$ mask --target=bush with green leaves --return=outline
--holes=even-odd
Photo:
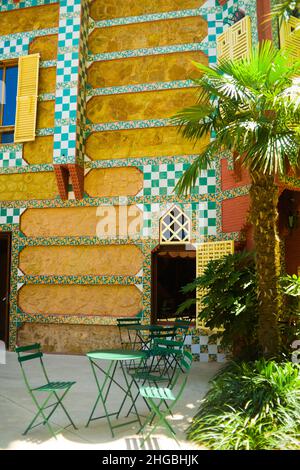
[[[287,353],[290,352],[290,346],[293,341],[300,338],[300,277],[294,274],[292,275],[286,275],[281,277],[280,282],[283,294],[285,295],[285,304],[284,315],[280,324],[281,335],[282,341],[282,347],[283,351]]]
[[[229,450],[290,449],[300,449],[300,365],[289,362],[280,363],[263,360],[247,363],[232,363],[220,372],[211,383],[211,388],[203,400],[199,410],[188,430],[188,438],[193,441],[210,449]]]
[[[250,359],[255,359],[258,350],[257,341],[257,326],[258,322],[257,307],[257,291],[254,254],[250,252],[242,252],[226,256],[218,260],[213,260],[209,262],[202,276],[196,278],[194,282],[187,285],[182,289],[185,294],[190,293],[194,297],[184,302],[178,310],[182,314],[191,304],[196,302],[196,291],[204,293],[201,301],[203,308],[199,315],[199,320],[203,321],[210,330],[223,328],[215,335],[221,338],[221,343],[223,347],[232,349],[235,358],[246,357]]]

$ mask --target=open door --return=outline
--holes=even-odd
[[[152,323],[156,323],[157,320],[170,320],[182,315],[178,315],[176,312],[180,304],[184,302],[190,296],[181,292],[181,288],[195,279],[196,275],[196,254],[195,247],[189,244],[181,245],[171,245],[158,245],[152,252],[152,303],[151,307],[152,317]],[[196,306],[192,305],[188,311],[184,315],[194,320],[196,315]]]
[[[9,305],[10,283],[11,252],[11,233],[0,233],[0,340],[5,342],[7,348],[8,348],[9,338]]]

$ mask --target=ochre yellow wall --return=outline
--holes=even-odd
[[[61,244],[55,244],[51,237],[70,237],[127,238],[137,234],[143,228],[143,214],[137,206],[101,206],[95,201],[95,207],[28,208],[21,216],[20,229],[26,237],[43,237],[49,240],[39,245],[27,246],[19,253],[19,268],[28,276],[135,276],[143,269],[144,255],[138,246],[111,241],[107,244],[74,244],[72,239],[61,240]],[[104,322],[111,322],[111,317],[136,316],[143,309],[141,292],[135,285],[111,284],[85,284],[86,278],[72,284],[59,278],[48,284],[24,284],[18,292],[18,307],[41,322],[40,316],[58,315],[61,322],[64,315],[72,315],[72,321],[80,323],[83,316],[90,316],[86,321],[94,321],[95,316],[104,317]],[[200,75],[192,61],[208,64],[207,56],[200,50],[96,62],[88,69],[88,82],[94,88],[186,80]],[[92,54],[153,47],[197,43],[206,37],[208,29],[206,21],[199,16],[163,20],[94,29],[89,36],[89,49]],[[175,126],[117,130],[91,133],[86,142],[86,153],[92,160],[106,159],[172,156],[198,153],[208,137],[195,145],[182,137]],[[196,100],[195,88],[174,89],[174,84],[167,90],[94,96],[87,103],[87,118],[92,123],[170,118],[177,110],[194,104]],[[120,347],[118,331],[115,326],[26,323],[18,331],[18,343],[41,342],[45,351],[52,352],[83,354],[92,349]],[[101,168],[89,170],[84,179],[84,192],[89,197],[139,196],[143,188],[143,173],[135,166],[123,166],[119,168]],[[197,8],[204,4],[204,0],[150,0],[138,1],[96,0],[91,5],[91,16],[97,20]],[[57,186],[53,172],[41,173],[0,175],[0,198],[13,200],[52,199],[57,196]],[[58,26],[57,4],[45,7],[33,8],[0,15],[0,25],[13,32]],[[51,163],[53,151],[53,136],[44,136],[24,145],[23,157],[30,164]],[[29,45],[29,53],[40,53],[42,61],[55,60],[57,53],[57,34],[34,38]],[[54,127],[54,101],[38,102],[37,129]],[[55,93],[56,67],[39,69],[39,94]]]
[[[128,0],[121,2],[118,0],[95,0],[91,2],[90,11],[90,16],[95,20],[99,20],[130,16],[138,16],[152,13],[174,11],[184,9],[190,9],[199,8],[206,0],[147,0],[140,1],[134,0]]]
[[[103,225],[103,219],[107,219],[111,220],[111,215],[115,211],[117,230],[119,229],[119,213],[120,207],[96,206],[94,207],[79,207],[57,208],[33,209],[28,209],[21,215],[20,228],[23,233],[29,237],[49,237],[86,236],[95,237],[96,235],[101,236],[104,230]],[[137,206],[128,206],[128,234],[132,235],[132,231],[137,223],[142,227],[143,215]],[[133,217],[135,224],[131,224]],[[108,236],[110,232],[103,234]]]
[[[89,196],[96,197],[127,196],[135,196],[143,187],[143,173],[138,169],[134,167],[123,167],[120,168],[95,169],[89,172],[85,178],[85,182],[84,186],[85,190]]]
[[[54,128],[54,124],[55,100],[51,101],[42,101],[38,102],[37,111],[37,123],[36,125],[38,129],[45,128]]]
[[[39,83],[38,92],[39,94],[46,93],[55,93],[56,77],[56,67],[50,67],[46,68],[40,68],[39,71]]]
[[[9,201],[39,199],[52,199],[57,196],[58,192],[55,176],[53,172],[43,172],[39,173],[31,173],[9,174],[0,174],[0,200],[5,201]]]
[[[199,42],[204,39],[208,32],[207,22],[201,17],[190,17],[184,18],[158,21],[146,23],[140,23],[118,26],[107,28],[97,28],[89,36],[88,46],[91,52],[95,54],[100,53],[150,47],[154,47],[184,43]]]
[[[40,61],[56,60],[57,56],[57,51],[58,35],[48,35],[46,36],[39,36],[35,38],[30,42],[29,47],[29,53],[31,54],[40,53]]]
[[[208,66],[208,59],[206,55],[199,51],[193,52],[182,52],[165,55],[158,55],[139,57],[126,58],[112,61],[103,61],[93,62],[88,71],[88,81],[91,86],[95,88],[99,87],[122,86],[132,84],[160,82],[165,81],[182,80],[199,77],[199,72],[192,63],[192,61],[203,63]]]
[[[202,146],[208,143],[208,138],[203,139],[195,144],[182,137],[179,133],[177,127],[162,127],[158,128],[151,128],[109,131],[92,133],[88,138],[86,142],[86,154],[93,160],[141,157],[171,156],[187,154],[196,154]]]
[[[76,276],[83,275],[135,275],[141,270],[143,261],[143,256],[139,248],[134,245],[122,245],[86,246],[83,245],[79,246],[28,246],[23,249],[20,254],[19,266],[23,273],[29,275],[72,275]]]
[[[5,35],[22,32],[58,27],[59,17],[59,3],[35,7],[6,11],[0,13],[1,35]]]
[[[36,137],[35,141],[25,143],[23,147],[23,158],[27,163],[31,164],[35,164],[52,163],[53,157],[53,134],[48,136],[42,136]]]
[[[21,346],[36,343],[40,343],[44,352],[48,353],[75,354],[80,354],[85,355],[88,351],[104,348],[113,349],[121,347],[118,328],[114,326],[89,325],[55,324],[29,323],[25,323],[18,331],[18,345]]]
[[[23,285],[18,294],[19,307],[25,312],[35,316],[36,314],[81,315],[85,315],[119,317],[135,316],[139,313],[142,307],[141,298],[142,294],[136,286],[108,285],[29,285]]]
[[[135,93],[130,93],[102,96],[97,96],[88,101],[87,108],[87,117],[93,123],[97,123],[115,121],[123,121],[145,119],[171,118],[183,105],[187,107],[195,105],[199,91],[194,88],[181,89]]]

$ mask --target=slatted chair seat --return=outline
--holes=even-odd
[[[150,436],[158,427],[161,423],[165,427],[168,432],[177,442],[175,430],[166,419],[168,415],[172,414],[172,410],[182,395],[187,382],[188,374],[191,368],[192,362],[192,354],[185,350],[182,355],[176,375],[172,379],[168,387],[144,386],[139,387],[139,392],[147,404],[151,412],[147,417],[142,427],[139,432],[142,434],[148,424],[152,425],[155,418],[158,418],[152,429],[148,433],[142,440],[141,447],[143,447],[146,441]],[[176,385],[181,376],[183,376],[182,383],[176,393],[175,391]],[[167,404],[171,401],[170,405]]]
[[[165,400],[169,400],[173,401],[177,399],[176,398],[173,393],[171,389],[167,388],[153,387],[141,387],[140,390],[140,394],[145,398],[160,399]]]
[[[35,391],[52,391],[65,389],[69,388],[77,382],[50,382],[42,386],[32,389],[30,390]]]

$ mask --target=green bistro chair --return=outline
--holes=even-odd
[[[177,370],[176,374],[169,387],[165,388],[152,386],[144,386],[140,387],[139,391],[151,411],[139,432],[142,433],[147,425],[153,422],[154,418],[159,418],[152,428],[142,440],[141,447],[143,447],[146,441],[155,431],[160,424],[164,425],[166,429],[171,436],[179,444],[176,438],[176,433],[166,418],[174,407],[183,394],[187,381],[189,372],[192,364],[192,353],[185,351],[180,363],[181,368]],[[184,377],[182,382],[176,393],[175,391],[179,379],[183,376],[182,371],[184,371]],[[164,405],[164,410],[161,409]]]
[[[162,340],[157,338],[154,346],[152,350],[146,351],[147,357],[146,361],[142,362],[139,367],[133,370],[129,371],[132,380],[129,386],[130,390],[134,383],[138,391],[133,402],[135,404],[139,396],[139,384],[146,384],[158,386],[162,382],[167,387],[171,384],[178,366],[178,359],[177,361],[173,359],[174,357],[181,358],[183,354],[182,350],[183,344],[175,341]],[[133,407],[133,403],[127,414],[127,417],[131,412]],[[121,410],[125,403],[124,399],[121,406]],[[166,405],[168,407],[167,402]]]
[[[71,424],[65,427],[73,426],[75,430],[77,429],[62,402],[69,390],[77,382],[50,382],[42,359],[43,355],[40,344],[36,343],[28,346],[17,347],[16,350],[24,379],[27,389],[35,404],[38,411],[34,418],[29,425],[23,434],[26,435],[29,430],[42,424],[46,425],[51,435],[56,438],[56,434],[51,427],[49,419],[60,405]],[[45,378],[46,382],[44,385],[38,387],[32,388],[29,383],[25,370],[24,363],[35,359],[39,359],[43,374]],[[47,397],[39,400],[36,395],[40,395],[42,393],[47,393]],[[39,416],[41,416],[42,420],[39,424],[34,424]],[[48,404],[51,398],[55,398],[56,400],[53,404]],[[44,410],[52,408],[49,414],[45,413]]]
[[[137,344],[136,343],[136,335],[132,338],[131,333],[130,335],[130,330],[127,329],[128,326],[139,325],[141,324],[141,318],[133,317],[126,317],[122,318],[117,318],[117,324],[119,331],[120,340],[122,349],[136,349]]]
[[[170,339],[155,338],[153,344],[153,351],[155,351],[155,355],[158,359],[156,366],[156,368],[162,367],[165,374],[169,374],[178,364],[180,367],[180,362],[183,352],[184,342]]]

